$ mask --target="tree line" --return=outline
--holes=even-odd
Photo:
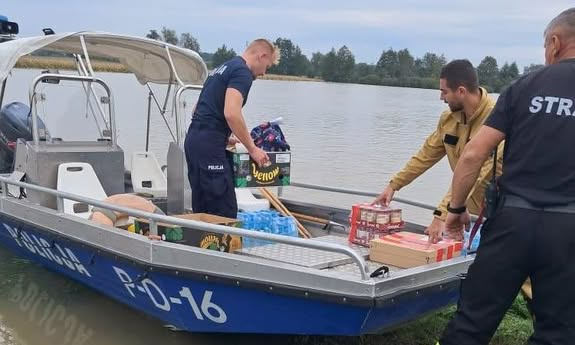
[[[268,73],[283,75],[303,76],[321,79],[330,82],[352,83],[393,86],[437,89],[441,68],[448,62],[443,54],[439,55],[435,53],[427,52],[421,57],[414,57],[408,49],[395,50],[391,48],[382,51],[376,64],[356,63],[355,57],[351,50],[345,45],[338,49],[332,48],[328,53],[316,52],[311,55],[311,59],[306,56],[298,45],[286,38],[278,38],[273,42],[280,50],[281,58],[279,64],[269,69]],[[199,52],[210,68],[215,67],[238,54],[224,44],[213,53],[200,52],[200,46],[198,40],[189,33],[183,33],[178,37],[175,31],[164,27],[160,31],[152,30],[145,37],[161,40]],[[486,55],[476,68],[480,84],[485,87],[491,92],[498,92],[504,87],[520,76],[519,68],[515,62],[505,62],[500,68],[495,57]],[[524,68],[523,74],[530,73],[543,65],[533,64]]]

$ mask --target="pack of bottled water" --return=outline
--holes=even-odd
[[[238,212],[238,218],[242,224],[241,227],[245,229],[286,236],[298,237],[298,233],[296,224],[294,218],[284,216],[274,210],[260,210],[262,211],[242,212]],[[242,246],[245,248],[249,248],[269,244],[273,242],[247,237],[242,237]]]

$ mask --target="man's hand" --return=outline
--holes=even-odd
[[[388,185],[382,193],[371,203],[373,205],[378,204],[388,207],[392,199],[395,192],[392,187]]]
[[[240,143],[240,141],[236,136],[232,134],[228,139],[228,146],[236,146],[234,145]]]
[[[269,158],[266,152],[259,148],[254,145],[252,149],[249,152],[250,157],[257,163],[259,167],[261,167],[265,165],[269,160]]]
[[[460,214],[448,213],[445,224],[445,230],[448,236],[453,239],[461,242],[464,238],[463,232],[465,228],[469,226],[470,222],[470,214],[466,211]]]
[[[425,232],[429,237],[430,244],[431,243],[435,243],[439,242],[442,238],[443,231],[445,227],[445,224],[443,220],[439,218],[435,217],[434,218],[432,222],[427,228]]]

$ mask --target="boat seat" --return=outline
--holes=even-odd
[[[167,198],[167,180],[155,156],[152,152],[135,152],[132,154],[131,173],[131,179],[134,192],[138,193],[149,194],[156,198]]]
[[[249,189],[245,188],[235,188],[236,197],[238,209],[242,211],[247,212],[262,210],[266,210],[270,208],[270,202],[266,199],[256,199]]]
[[[93,168],[89,163],[81,162],[71,162],[67,163],[63,163],[58,166],[57,183],[57,190],[74,194],[98,200],[104,200],[107,196]],[[83,218],[88,219],[91,213],[92,206],[72,200],[63,199],[64,209],[64,213],[78,216]]]

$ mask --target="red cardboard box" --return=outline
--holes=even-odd
[[[409,268],[450,259],[459,256],[463,245],[462,242],[449,239],[445,239],[436,244],[432,244],[428,242],[428,236],[409,232],[402,231],[394,234],[386,235],[370,241],[370,260],[402,268]]]
[[[350,230],[349,241],[356,244],[368,247],[371,240],[391,233],[396,230],[403,228],[404,224],[402,217],[402,213],[401,209],[378,206],[374,206],[369,204],[353,204],[350,216]]]

